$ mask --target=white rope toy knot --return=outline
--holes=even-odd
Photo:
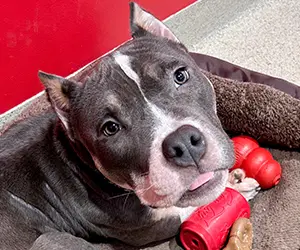
[[[230,172],[228,177],[227,186],[227,187],[232,188],[240,192],[248,201],[254,198],[258,193],[261,188],[256,180],[252,178],[246,177],[245,171],[242,169],[237,168]]]

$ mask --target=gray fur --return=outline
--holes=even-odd
[[[40,73],[41,80],[45,85],[50,100],[55,111],[23,122],[13,127],[0,138],[0,181],[1,185],[0,208],[1,214],[0,249],[98,249],[113,249],[122,244],[140,246],[170,238],[176,234],[182,221],[194,210],[194,206],[203,205],[213,200],[224,190],[227,177],[227,170],[232,164],[234,159],[232,146],[215,113],[215,97],[213,89],[209,81],[201,72],[183,45],[174,38],[171,32],[159,32],[167,28],[155,18],[147,14],[156,29],[147,30],[147,26],[140,27],[136,20],[132,20],[134,39],[126,43],[117,50],[102,58],[97,69],[80,82],[71,81],[57,76]],[[167,159],[162,151],[163,141],[174,131],[180,130],[184,126],[189,126],[201,133],[205,142],[205,153],[196,161],[187,166],[183,166]],[[191,185],[200,174],[213,171],[215,177],[194,191],[188,191]],[[103,126],[108,120],[120,124],[121,130],[113,136],[106,136],[103,132]],[[189,79],[185,84],[178,86],[174,81],[174,71],[183,67],[189,74]],[[131,4],[132,10],[144,15],[137,5]],[[126,66],[115,58],[120,54],[124,56]],[[185,141],[175,139],[190,152]],[[164,38],[157,33],[168,34]]]

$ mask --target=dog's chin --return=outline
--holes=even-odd
[[[143,195],[144,196],[137,195],[139,198],[142,204],[152,207],[157,208],[164,208],[173,206],[182,207],[187,207],[191,206],[196,207],[205,205],[215,200],[225,189],[228,178],[228,169],[224,170],[219,170],[215,171],[212,178],[208,181],[202,185],[191,191],[188,186],[186,191],[178,195],[174,194],[170,196],[161,196],[155,195],[151,192],[149,199]]]
[[[228,178],[228,171],[227,169],[225,170],[219,170],[214,172],[214,177],[207,182],[200,186],[196,189],[192,191],[188,190],[184,193],[178,201],[173,205],[180,207],[186,207],[191,206],[196,207],[205,205],[212,202],[213,201],[220,196],[222,192],[224,192]]]

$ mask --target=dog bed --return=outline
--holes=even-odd
[[[224,128],[230,135],[246,134],[258,140],[264,147],[268,147],[276,160],[280,162],[283,172],[280,184],[272,189],[260,192],[251,202],[252,212],[251,219],[254,229],[254,238],[253,249],[300,249],[300,243],[300,151],[300,87],[289,82],[240,67],[216,58],[201,54],[191,53],[196,62],[214,86],[217,98],[217,111]],[[50,105],[45,95],[41,95],[19,114],[12,123],[6,125],[1,129],[0,134],[16,122],[30,116],[51,111]],[[73,79],[80,80],[90,73],[100,60],[96,60],[82,70],[72,76]],[[158,248],[162,249],[168,249],[166,242]]]

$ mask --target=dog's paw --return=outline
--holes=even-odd
[[[230,172],[227,184],[227,188],[228,187],[232,188],[240,192],[248,201],[254,198],[258,193],[260,189],[260,187],[258,183],[255,179],[246,177],[245,172],[241,169],[236,169],[231,172]]]

